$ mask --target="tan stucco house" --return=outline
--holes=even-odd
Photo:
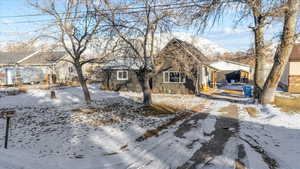
[[[284,73],[283,73],[281,81],[281,84],[287,87],[288,92],[300,94],[300,43],[296,44],[295,44],[290,57]]]

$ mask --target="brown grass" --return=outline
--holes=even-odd
[[[228,118],[237,119],[238,117],[238,109],[237,105],[231,104],[227,106],[220,109],[219,112],[223,112],[226,113],[221,116]]]
[[[170,115],[175,113],[181,109],[177,109],[171,106],[162,104],[152,104],[154,105],[143,107],[141,108],[143,113],[144,113],[145,116],[151,116],[166,115]]]
[[[20,87],[18,87],[18,88],[21,94],[22,93],[27,93],[28,91],[28,89],[26,87],[22,86]]]
[[[124,151],[128,151],[129,150],[128,145],[127,143],[126,145],[125,145],[121,147],[120,146],[120,150]]]
[[[274,104],[278,107],[284,112],[289,113],[300,113],[300,97],[285,97],[277,96],[276,95]]]
[[[238,112],[238,108],[237,105],[231,104],[227,106],[220,109],[219,112]]]
[[[96,112],[96,108],[79,108],[71,110],[76,113],[80,113],[91,114]]]
[[[114,152],[110,153],[105,153],[102,155],[107,156],[117,155],[119,153],[117,152]]]
[[[244,108],[250,116],[255,118],[256,116],[257,118],[258,113],[255,107],[246,107]]]
[[[190,110],[194,112],[198,112],[202,111],[205,107],[205,105],[203,104],[199,104],[199,105],[192,107]]]
[[[94,126],[94,127],[107,125],[115,123],[119,123],[121,120],[122,119],[117,116],[111,116],[110,119],[105,120],[101,121],[96,121],[88,122],[87,125]],[[71,110],[75,113],[78,113],[80,118],[80,114],[84,114],[88,116],[93,114],[93,113],[97,112],[97,109],[95,108],[79,108]]]
[[[142,108],[145,116],[150,116],[167,115],[171,115],[177,112],[182,111],[188,110],[194,112],[199,112],[203,110],[205,106],[204,104],[199,104],[196,106],[188,108],[185,106],[178,104],[179,105],[174,105],[162,103],[160,104],[154,104],[150,106],[144,107]]]
[[[242,164],[244,163],[238,160],[235,160],[235,169],[246,169],[245,164]]]
[[[136,141],[140,142],[145,140],[149,138],[154,136],[158,136],[159,132],[163,130],[168,128],[169,126],[174,125],[179,121],[184,119],[192,115],[194,113],[190,112],[185,112],[181,114],[176,116],[170,120],[166,123],[160,126],[155,129],[146,131],[143,135],[137,138]]]

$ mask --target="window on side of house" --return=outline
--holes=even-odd
[[[163,82],[166,83],[185,83],[185,74],[177,71],[166,71],[164,72],[163,73]]]
[[[117,80],[128,80],[128,71],[124,70],[119,70],[121,71],[117,71]]]

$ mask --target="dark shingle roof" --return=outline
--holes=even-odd
[[[300,43],[296,44],[295,44],[293,48],[292,52],[289,59],[290,62],[297,61],[295,62],[300,62]]]
[[[159,57],[165,55],[169,55],[172,57],[183,57],[183,54],[187,54],[191,56],[192,56],[193,60],[197,61],[195,62],[200,62],[204,64],[208,64],[209,60],[206,56],[193,45],[187,42],[174,38],[162,49],[158,56]]]
[[[187,42],[179,40],[180,39],[174,39],[174,41],[175,41],[179,43],[180,43],[180,47],[184,49],[187,52],[191,54],[196,57],[199,61],[204,62],[208,62],[209,60],[204,54],[193,45]]]
[[[16,64],[16,63],[30,54],[29,52],[0,52],[0,65],[5,65]]]
[[[51,64],[57,61],[63,57],[64,57],[65,53],[66,52],[39,52],[27,58],[20,62],[20,64],[27,65],[40,65]]]

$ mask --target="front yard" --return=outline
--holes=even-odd
[[[157,94],[153,95],[154,106],[146,108],[140,104],[141,94],[121,92],[121,93],[99,90],[97,85],[91,85],[90,90],[93,97],[93,102],[91,106],[87,106],[82,103],[82,95],[79,87],[64,87],[56,88],[57,99],[50,99],[50,90],[30,89],[25,93],[12,96],[3,95],[0,99],[0,108],[12,108],[16,110],[17,114],[12,121],[9,143],[9,149],[5,150],[1,143],[0,169],[86,169],[135,169],[161,169],[172,168],[185,169],[200,168],[209,169],[213,168],[260,169],[269,168],[292,169],[300,168],[299,162],[300,158],[300,114],[287,114],[270,105],[264,106],[252,104],[248,102],[241,102],[189,95],[177,95]],[[4,135],[4,120],[0,118],[0,135]],[[4,142],[2,136],[0,142]]]

